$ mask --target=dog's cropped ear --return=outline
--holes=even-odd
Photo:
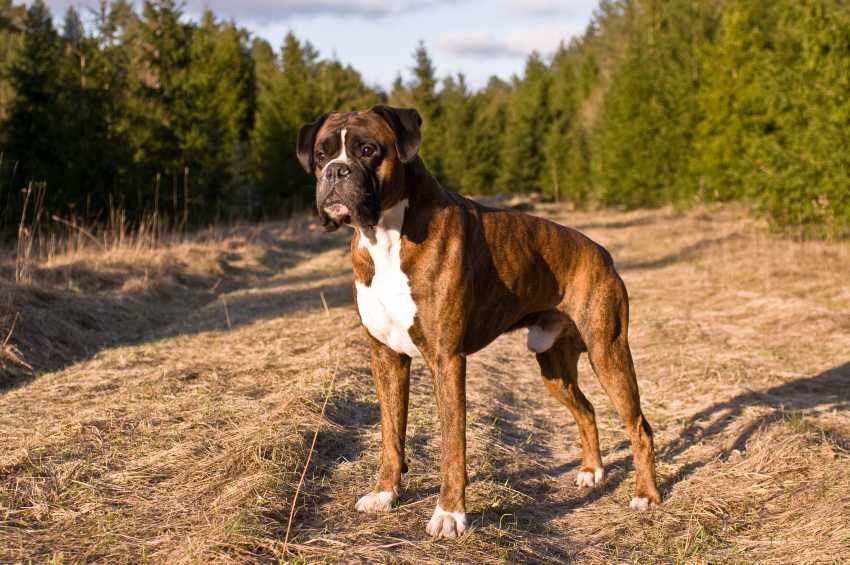
[[[404,164],[410,161],[417,155],[421,142],[421,129],[422,119],[417,110],[410,108],[398,108],[381,105],[376,105],[371,110],[380,115],[390,126],[395,133],[396,141],[396,148],[400,159]]]
[[[313,151],[317,134],[329,115],[329,113],[325,113],[315,121],[306,124],[300,128],[297,140],[297,156],[300,163],[307,173],[313,173],[314,165]]]

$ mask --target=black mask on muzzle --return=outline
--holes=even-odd
[[[316,197],[316,207],[318,215],[326,231],[334,231],[345,223],[365,228],[371,228],[377,224],[380,213],[380,206],[377,190],[377,182],[373,175],[355,163],[332,163],[327,166],[317,186]],[[335,165],[344,165],[348,171],[342,175]],[[327,167],[334,167],[330,171]]]

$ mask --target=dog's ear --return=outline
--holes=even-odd
[[[421,117],[417,110],[410,108],[398,108],[381,105],[376,105],[371,110],[380,115],[390,126],[395,133],[396,141],[396,148],[400,159],[404,164],[410,161],[417,155],[421,142],[421,133],[420,129],[422,122]]]
[[[300,163],[307,173],[313,173],[314,165],[313,151],[317,134],[329,115],[329,113],[325,113],[315,121],[306,124],[302,126],[298,134],[297,143],[297,156]]]

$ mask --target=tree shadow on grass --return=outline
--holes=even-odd
[[[648,214],[639,216],[626,220],[612,221],[592,222],[569,226],[580,231],[599,229],[602,230],[616,230],[625,229],[633,227],[641,227],[648,226],[680,218],[682,216],[675,214],[669,214],[648,213]]]
[[[761,391],[750,391],[704,409],[688,419],[678,438],[658,449],[659,459],[671,460],[685,452],[691,446],[725,433],[730,426],[744,416],[744,412],[750,408],[767,408],[771,411],[753,418],[718,455],[724,460],[735,450],[743,451],[749,439],[759,430],[773,423],[787,418],[790,413],[804,414],[808,411],[831,409],[845,412],[850,411],[850,361],[812,377],[801,378]],[[710,461],[696,461],[686,465],[674,476],[669,478],[660,485],[663,491],[684,479]],[[850,446],[850,437],[833,431],[829,435],[831,440],[843,447]]]
[[[742,239],[744,236],[739,233],[733,233],[718,237],[702,239],[692,244],[690,244],[674,252],[655,259],[647,260],[615,262],[616,268],[620,271],[640,271],[660,269],[679,263],[691,261],[697,258],[707,250],[724,244]]]
[[[329,236],[292,240],[263,241],[267,249],[256,265],[244,266],[239,264],[242,258],[237,251],[227,250],[210,259],[219,263],[221,277],[193,275],[180,265],[163,273],[159,279],[135,288],[133,282],[149,279],[145,267],[130,265],[105,270],[84,261],[36,270],[35,280],[44,283],[26,286],[0,282],[0,293],[3,297],[0,318],[8,325],[16,324],[8,343],[30,367],[12,363],[0,363],[0,393],[27,383],[46,371],[55,371],[92,357],[102,350],[211,331],[226,331],[258,321],[300,312],[344,305],[351,302],[351,282],[332,282],[351,271],[348,267],[314,274],[301,274],[288,278],[282,273],[319,254],[336,248],[343,252],[348,241],[344,237]],[[304,284],[325,279],[330,282],[303,288]],[[234,294],[225,305],[222,295]],[[259,238],[274,239],[270,233]]]

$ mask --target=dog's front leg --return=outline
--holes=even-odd
[[[426,528],[427,533],[435,537],[456,538],[463,534],[467,527],[465,512],[465,493],[466,481],[465,448],[466,406],[465,387],[466,359],[463,355],[444,356],[429,361],[433,378],[442,435],[441,470],[441,485],[439,501]]]
[[[377,512],[388,511],[399,496],[401,474],[407,471],[404,455],[409,393],[410,357],[396,352],[369,335],[372,371],[380,406],[381,418],[382,454],[380,467],[374,491],[360,498],[354,507],[361,512]]]

